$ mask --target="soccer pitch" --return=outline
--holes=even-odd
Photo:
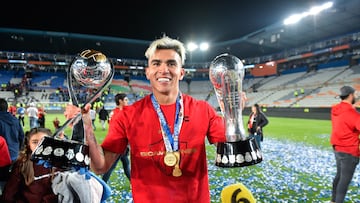
[[[302,119],[273,117],[269,117],[269,123],[264,129],[264,142],[262,143],[263,157],[263,161],[255,165],[251,166],[235,168],[222,168],[215,166],[215,161],[216,148],[212,145],[207,145],[207,151],[210,187],[211,201],[215,203],[221,202],[220,195],[222,189],[227,185],[241,182],[252,192],[257,202],[265,203],[276,202],[329,202],[331,197],[331,190],[332,180],[335,174],[335,162],[329,141],[331,130],[331,120]],[[121,162],[113,173],[108,184],[112,189],[113,195],[109,198],[107,202],[131,202],[131,191],[129,182],[123,172]],[[346,198],[346,202],[360,202],[360,165],[358,167],[351,183]],[[47,114],[46,119],[46,127],[54,131],[52,120],[57,116],[63,124],[66,120],[62,114]],[[107,130],[103,131],[97,118],[96,123],[97,129],[94,134],[100,144],[106,135]],[[28,119],[26,116],[26,122],[24,130],[28,130]]]

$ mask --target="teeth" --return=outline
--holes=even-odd
[[[158,78],[158,81],[163,82],[169,82],[171,80],[168,78]]]

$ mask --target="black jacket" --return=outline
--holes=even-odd
[[[255,131],[258,134],[263,134],[262,128],[267,125],[269,121],[268,120],[266,116],[263,112],[258,112],[251,126],[251,118],[253,114],[253,112],[251,112],[249,116],[248,123],[248,130],[249,134],[255,134]],[[260,127],[260,130],[257,130],[258,127]]]
[[[102,120],[106,120],[104,121],[108,120],[109,116],[109,114],[107,110],[103,108],[101,110],[100,108],[99,115],[99,119]]]

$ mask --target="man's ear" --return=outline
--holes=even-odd
[[[183,68],[181,68],[181,74],[179,79],[182,80],[183,80],[183,79],[185,75],[185,69]]]
[[[146,79],[149,80],[148,73],[148,67],[145,67],[145,71]]]

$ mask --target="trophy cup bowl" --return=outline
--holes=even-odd
[[[105,85],[109,77],[111,77],[112,72],[113,72],[111,63],[110,63],[105,55],[100,52],[92,50],[85,50],[72,62],[70,70],[76,82],[80,85],[87,88],[97,88],[101,87]]]
[[[224,119],[226,142],[217,144],[217,151],[215,165],[221,167],[240,167],[252,165],[262,162],[262,153],[255,139],[246,135],[243,124],[242,113],[244,102],[242,96],[242,82],[245,73],[243,65],[239,58],[226,53],[218,56],[212,61],[209,70],[209,74],[210,80],[214,87],[215,94],[217,98]]]
[[[34,151],[31,157],[31,161],[45,161],[52,166],[64,169],[70,169],[89,168],[90,163],[89,150],[84,134],[84,128],[81,115],[79,114],[75,117],[68,120],[55,132],[53,136],[45,136]],[[102,92],[110,83],[114,75],[113,67],[111,63],[104,54],[95,50],[85,50],[75,57],[68,69],[68,75],[67,79],[69,92],[73,105],[79,106],[79,104],[74,92],[74,88],[81,89],[87,88],[96,90],[93,94],[88,97],[83,106],[96,100],[100,96]],[[59,136],[68,124],[73,124],[71,140],[67,139],[60,139]]]

